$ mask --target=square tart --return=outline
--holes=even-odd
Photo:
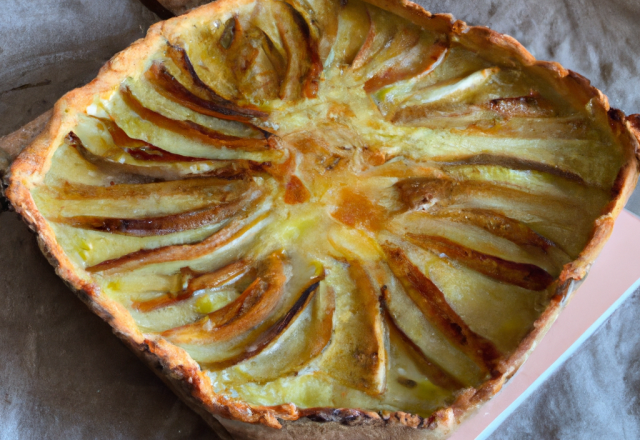
[[[638,177],[638,118],[609,107],[606,97],[584,78],[555,63],[536,61],[516,40],[483,27],[471,27],[444,14],[432,14],[406,1],[220,0],[151,27],[146,37],[109,60],[93,82],[62,97],[46,129],[15,161],[5,179],[10,204],[37,233],[42,250],[68,285],[199,414],[224,436],[261,439],[442,438],[504,385],[545,333],[602,248]]]

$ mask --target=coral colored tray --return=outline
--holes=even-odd
[[[620,214],[611,237],[594,264],[587,278],[574,295],[552,327],[526,362],[516,374],[496,396],[459,427],[449,440],[487,439],[497,427],[563,363],[640,285],[640,266],[637,253],[640,248],[640,218],[625,210]]]

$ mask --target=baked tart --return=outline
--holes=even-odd
[[[217,419],[237,438],[440,438],[501,388],[546,331],[608,237],[616,217],[636,183],[638,171],[636,120],[613,108],[587,80],[557,64],[537,61],[515,40],[482,27],[469,27],[447,15],[432,15],[413,3],[390,0],[233,0],[221,0],[152,27],[147,36],[110,60],[93,82],[64,96],[56,105],[48,129],[16,159],[7,177],[9,202],[37,232],[43,250],[60,275],[99,316],[213,426]]]

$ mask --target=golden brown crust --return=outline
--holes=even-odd
[[[555,294],[546,310],[534,324],[533,328],[510,358],[499,364],[493,378],[478,388],[463,391],[450,407],[439,410],[427,419],[403,413],[378,413],[350,409],[316,408],[300,410],[293,405],[254,406],[215,394],[208,378],[195,361],[184,351],[161,338],[149,339],[140,332],[129,314],[122,306],[102,295],[96,286],[81,277],[56,240],[52,230],[38,210],[30,193],[33,184],[46,173],[52,152],[50,146],[59,142],[75,121],[67,112],[68,107],[85,108],[95,95],[99,95],[118,85],[126,73],[140,68],[139,64],[160,42],[165,29],[173,27],[190,16],[180,17],[152,26],[147,36],[113,58],[102,68],[98,77],[86,86],[68,93],[55,106],[48,128],[15,161],[8,176],[9,186],[7,194],[14,208],[38,234],[42,249],[61,276],[90,308],[112,326],[115,333],[151,365],[160,366],[162,371],[156,369],[187,402],[211,420],[210,413],[232,421],[222,423],[231,431],[254,438],[340,438],[353,437],[354,432],[374,437],[377,427],[386,426],[384,438],[440,438],[500,389],[522,363],[553,322],[577,283],[583,279],[593,261],[611,233],[614,221],[634,187],[639,175],[638,140],[640,133],[640,117],[636,115],[626,118],[622,112],[610,109],[606,96],[590,85],[589,81],[555,63],[537,61],[525,48],[512,38],[483,27],[469,27],[447,15],[432,15],[419,6],[404,0],[368,0],[373,4],[404,17],[422,26],[450,32],[453,39],[473,48],[494,47],[501,49],[491,51],[499,62],[526,66],[549,78],[553,78],[565,95],[575,102],[591,105],[605,114],[624,150],[625,161],[614,186],[611,200],[595,223],[589,242],[578,258],[564,267]],[[246,0],[208,4],[193,14],[204,13],[243,4]],[[235,421],[264,425],[273,428],[285,427],[283,431],[264,430],[263,427],[240,424]]]

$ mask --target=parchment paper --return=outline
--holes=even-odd
[[[90,312],[65,286],[39,252],[35,238],[13,213],[0,214],[0,439],[213,439],[216,435],[170,391],[112,335],[108,326]],[[50,108],[63,93],[92,79],[101,65],[115,53],[143,35],[149,25],[158,19],[135,0],[1,0],[3,16],[0,20],[0,135],[10,133]],[[612,105],[629,113],[640,113],[640,32],[635,24],[640,22],[640,3],[636,0],[539,0],[535,1],[448,0],[418,2],[433,12],[450,12],[469,23],[486,25],[517,38],[539,59],[553,60],[584,75],[609,96]],[[640,195],[631,207],[640,213]],[[640,335],[627,335],[640,340]]]

